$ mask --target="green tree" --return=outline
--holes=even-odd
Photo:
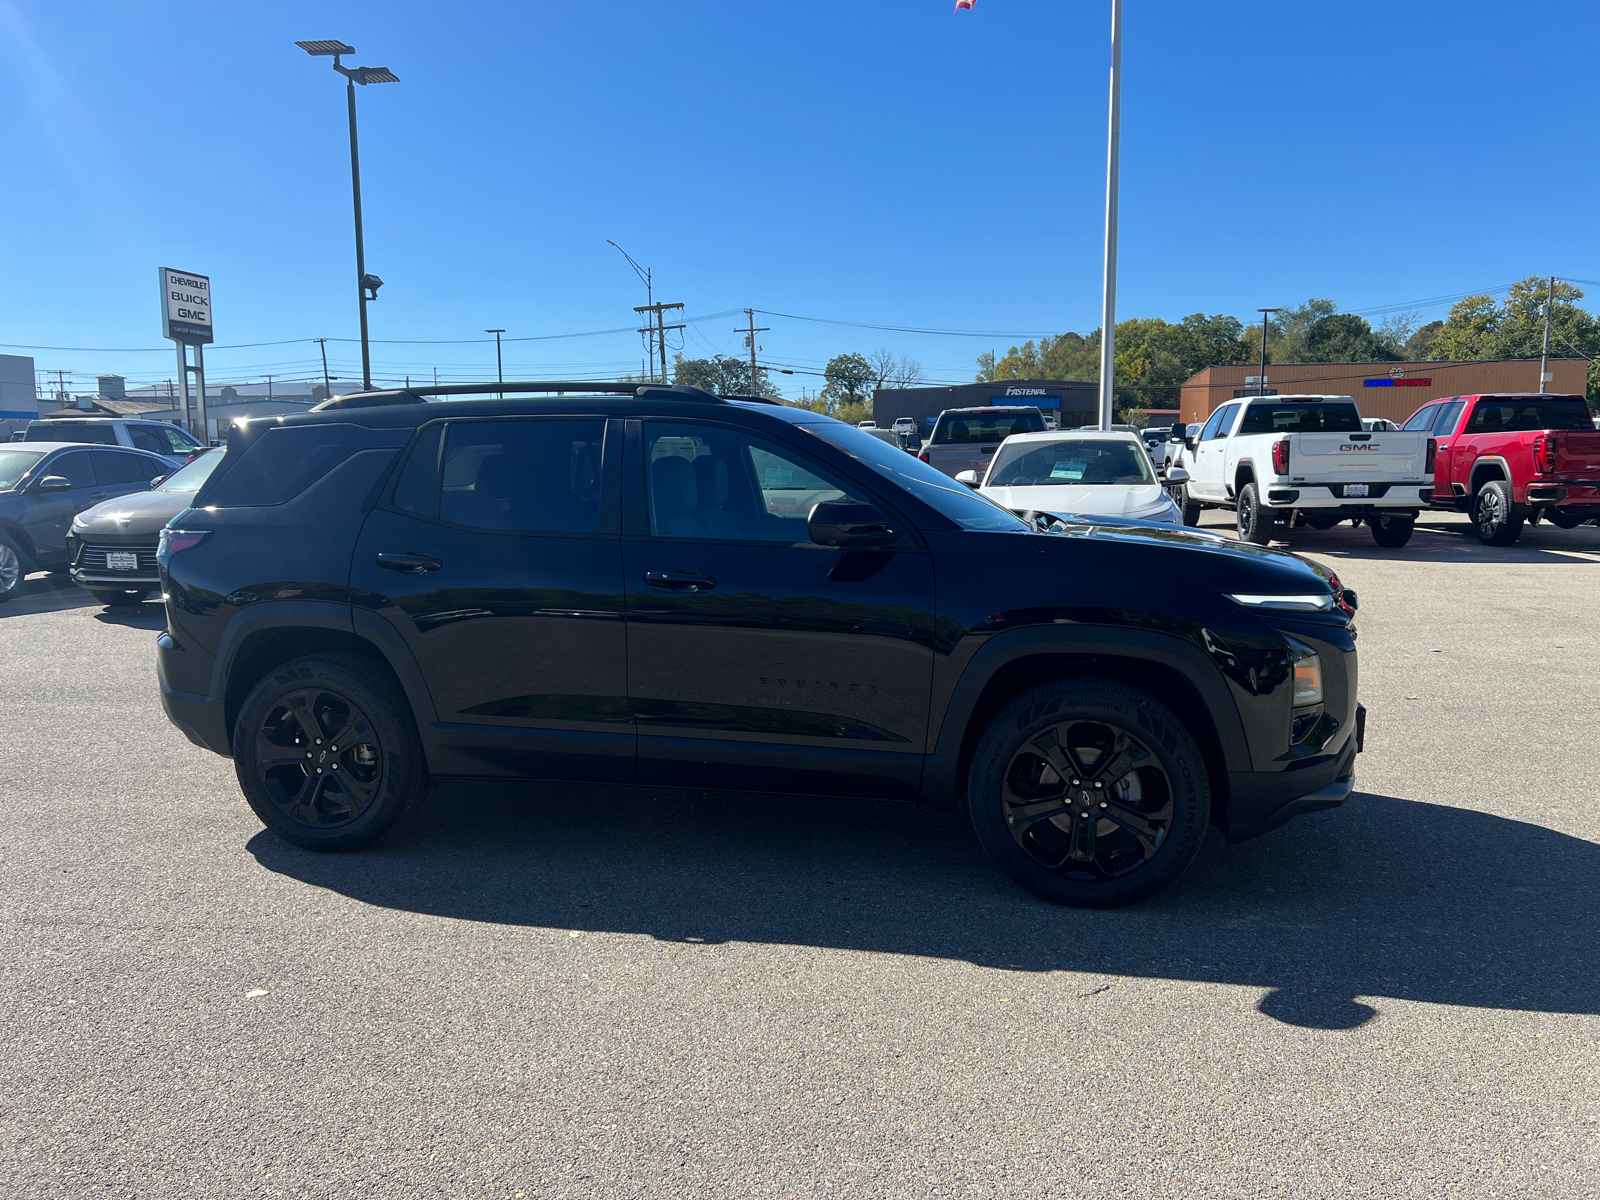
[[[1340,313],[1322,317],[1305,330],[1303,338],[1303,356],[1297,361],[1317,363],[1385,362],[1399,360],[1402,356],[1375,333],[1365,319],[1354,314]]]
[[[674,359],[674,384],[699,387],[719,395],[751,395],[751,374],[748,362],[718,354],[709,359],[686,359],[680,354]],[[756,374],[757,395],[780,396],[766,368],[760,367]]]
[[[1453,306],[1445,323],[1430,343],[1430,358],[1471,360],[1538,357],[1541,352],[1544,328],[1544,307],[1549,287],[1548,279],[1532,275],[1514,285],[1503,303],[1488,295],[1469,296]],[[1559,280],[1555,284],[1551,316],[1550,356],[1588,358],[1588,396],[1593,404],[1600,395],[1600,321],[1575,303],[1585,295],[1579,287]]]
[[[861,405],[863,415],[856,420],[864,419],[871,411],[871,386],[877,377],[873,365],[863,356],[855,352],[835,356],[829,360],[824,370],[825,385],[820,395],[824,411],[832,415],[840,415],[840,410],[849,405]]]

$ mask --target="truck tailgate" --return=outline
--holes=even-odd
[[[1556,475],[1589,481],[1600,480],[1600,431],[1562,431],[1549,435],[1556,439],[1555,471]]]
[[[1290,435],[1290,476],[1296,480],[1338,479],[1383,481],[1420,479],[1426,476],[1426,454],[1429,435],[1425,432],[1389,432],[1385,433],[1304,433]]]
[[[988,443],[966,443],[930,445],[925,448],[926,460],[931,466],[952,478],[963,471],[974,470],[981,480],[1000,442]]]

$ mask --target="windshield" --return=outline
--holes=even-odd
[[[985,483],[985,487],[1014,487],[1073,484],[1110,484],[1135,485],[1153,482],[1146,456],[1141,448],[1129,440],[1093,439],[1065,439],[1058,441],[1038,442],[1032,441],[1008,443],[1000,447]]]
[[[0,491],[12,489],[42,457],[43,451],[32,451],[8,449],[0,449]]]
[[[1007,410],[1001,411],[946,412],[941,414],[931,437],[932,445],[998,442],[1014,434],[1042,432],[1044,428],[1042,415],[1036,410]]]
[[[1235,436],[1266,433],[1333,432],[1362,432],[1362,421],[1355,404],[1347,402],[1291,402],[1281,403],[1268,401],[1251,403]]]
[[[157,490],[164,492],[195,492],[207,480],[222,460],[225,450],[217,449],[202,454],[164,480]]]
[[[1029,532],[1032,528],[1006,509],[951,479],[916,457],[890,447],[858,429],[835,422],[797,425],[802,429],[823,439],[965,529],[983,531]]]

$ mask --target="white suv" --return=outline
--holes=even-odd
[[[182,466],[206,447],[177,425],[154,420],[101,417],[55,417],[30,422],[21,441],[73,442],[119,446],[155,453],[170,461],[174,467]]]

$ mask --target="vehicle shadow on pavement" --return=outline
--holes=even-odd
[[[167,627],[165,608],[161,602],[146,601],[134,606],[105,608],[102,612],[95,614],[95,619],[103,623],[155,631],[160,631]]]
[[[1228,848],[1214,835],[1180,883],[1139,906],[1110,912],[1061,908],[1033,899],[990,866],[962,818],[891,803],[574,785],[479,783],[441,783],[428,804],[370,852],[340,856],[297,850],[264,831],[247,846],[265,868],[372,905],[461,920],[650,936],[679,942],[792,944],[955,959],[995,968],[1157,977],[1271,988],[1258,1009],[1287,1024],[1321,1029],[1353,1029],[1376,1015],[1359,997],[1389,997],[1443,1004],[1556,1012],[1600,1013],[1600,846],[1533,825],[1463,809],[1359,793],[1340,810],[1305,817],[1252,842]]]
[[[1338,558],[1404,560],[1429,563],[1492,564],[1537,563],[1578,567],[1600,565],[1600,530],[1590,526],[1568,531],[1553,527],[1528,528],[1516,544],[1508,547],[1484,546],[1465,523],[1436,527],[1419,525],[1411,541],[1403,548],[1391,549],[1376,546],[1366,528],[1355,529],[1347,527],[1326,531],[1299,529],[1275,540],[1273,545],[1300,553],[1318,554]]]
[[[91,606],[97,603],[93,596],[73,583],[63,571],[56,574],[34,574],[26,578],[9,601],[0,605],[0,618],[49,613]]]

